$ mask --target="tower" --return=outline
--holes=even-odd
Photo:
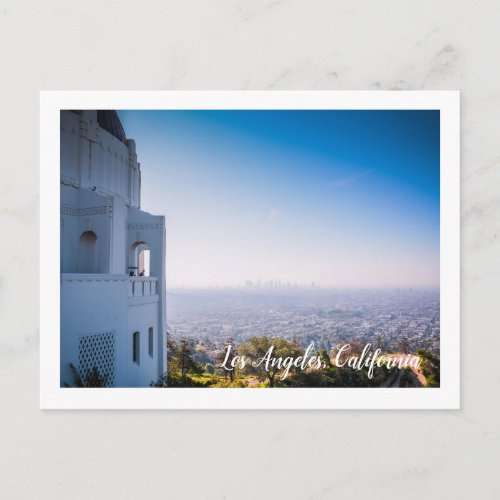
[[[71,385],[72,381],[69,363],[73,364],[84,379],[95,366],[107,380],[106,385],[117,387],[146,387],[166,371],[166,355],[165,220],[163,216],[155,216],[141,210],[141,170],[137,158],[135,141],[126,138],[125,132],[116,111],[92,111],[61,111],[60,172],[60,194],[61,228],[60,234],[61,316],[60,381]]]

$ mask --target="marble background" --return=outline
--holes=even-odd
[[[0,1],[0,89],[2,116],[0,123],[0,217],[2,233],[0,283],[0,462],[0,486],[3,498],[138,498],[240,499],[253,498],[328,499],[362,494],[374,498],[498,498],[500,446],[499,357],[500,340],[500,140],[500,4],[494,0],[384,0],[348,1],[264,0],[148,1]],[[39,134],[38,91],[42,89],[457,89],[462,91],[462,411],[222,412],[41,412],[38,408],[38,237],[43,228],[38,224]]]

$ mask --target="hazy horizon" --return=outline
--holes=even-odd
[[[167,284],[169,289],[242,288],[247,280],[276,281],[316,285],[323,288],[439,288],[439,111],[119,111],[127,136],[135,139],[142,172],[142,210],[165,215],[167,236],[166,253]]]
[[[216,285],[206,286],[178,286],[172,287],[167,285],[167,292],[189,291],[224,291],[229,290],[249,292],[261,292],[302,291],[350,291],[375,291],[379,290],[384,291],[436,291],[440,290],[440,285],[418,286],[358,286],[323,286],[315,285],[314,287],[305,285],[300,286],[280,287],[261,287],[247,288],[245,285],[237,286],[224,285],[220,286]]]

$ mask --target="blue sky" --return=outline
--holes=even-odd
[[[335,287],[439,286],[439,111],[119,111],[128,138],[135,139],[142,172],[142,210],[165,215],[167,226],[167,287],[241,286],[247,280],[278,280]]]

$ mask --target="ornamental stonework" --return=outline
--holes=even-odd
[[[109,212],[110,214],[112,211],[112,206],[102,206],[82,208],[78,208],[67,205],[61,205],[61,215],[80,216],[84,216],[105,214]]]
[[[138,231],[147,230],[159,230],[163,229],[163,224],[161,223],[125,223],[125,226],[126,230]]]

